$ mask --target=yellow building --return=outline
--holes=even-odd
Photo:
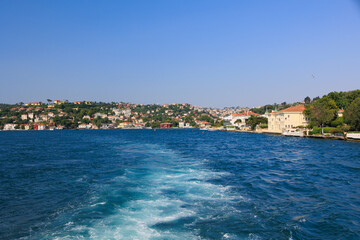
[[[64,101],[58,100],[54,100],[54,104],[58,104],[56,105],[61,104],[66,102]]]
[[[283,110],[275,112],[273,112],[269,114],[268,123],[268,131],[273,132],[277,132],[281,133],[283,130],[300,126],[307,126],[309,122],[309,119],[302,113],[305,109],[305,105],[296,105],[298,106],[293,106]]]

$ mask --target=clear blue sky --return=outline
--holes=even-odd
[[[201,0],[87,1],[48,1],[25,1],[1,0],[0,5],[0,102],[11,103],[55,99],[106,101],[122,101],[138,103],[162,103],[187,102],[195,105],[216,107],[231,106],[254,106],[278,102],[303,100],[305,96],[315,97],[333,91],[360,89],[360,1],[344,0],[261,0],[248,1],[232,0],[221,1]]]

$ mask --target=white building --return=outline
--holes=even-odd
[[[28,119],[28,115],[26,114],[22,114],[21,117],[22,120],[27,120]]]
[[[131,109],[125,109],[124,111],[123,109],[123,113],[127,119],[128,118],[129,118],[131,114]]]
[[[114,122],[119,119],[121,119],[119,117],[115,115],[110,115],[112,116],[108,116],[108,119],[113,122]]]
[[[15,126],[16,128],[17,124],[5,124],[4,127],[3,131],[4,130],[15,130]]]
[[[139,129],[141,129],[145,128],[145,124],[143,123],[136,123],[134,126],[134,128]]]
[[[237,113],[233,113],[232,115],[231,124],[238,127],[242,128],[246,127],[246,120],[250,118],[251,116],[255,116],[259,115],[255,113],[250,111],[246,111],[248,112]]]
[[[39,124],[38,127],[37,131],[38,130],[45,130],[46,129],[46,125],[44,124]]]
[[[48,115],[47,114],[44,114],[40,115],[41,120],[44,121],[48,121],[50,119]]]
[[[185,123],[183,122],[179,122],[179,128],[184,128],[185,127]]]
[[[80,124],[78,127],[78,129],[91,129],[92,128],[92,124],[90,123],[88,124]]]
[[[232,117],[232,115],[229,115],[222,117],[224,125],[226,126],[227,125],[231,125]]]
[[[117,116],[119,116],[122,112],[122,110],[118,109],[113,109],[114,114]]]
[[[106,118],[107,116],[107,114],[101,113],[95,113],[94,116],[94,118],[98,118],[98,117],[102,118]]]
[[[132,123],[130,122],[121,122],[123,123],[119,123],[118,126],[120,128],[131,128],[132,127]]]

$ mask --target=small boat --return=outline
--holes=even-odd
[[[298,129],[284,129],[282,133],[283,136],[290,136],[303,137],[304,135],[303,131],[302,131]]]

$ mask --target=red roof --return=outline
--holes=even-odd
[[[298,105],[294,106],[284,109],[280,111],[274,112],[273,113],[289,112],[303,112],[305,109],[305,105]]]
[[[231,114],[234,116],[248,116],[255,115],[253,116],[257,115],[259,115],[253,112],[249,111],[249,112],[235,113]]]

